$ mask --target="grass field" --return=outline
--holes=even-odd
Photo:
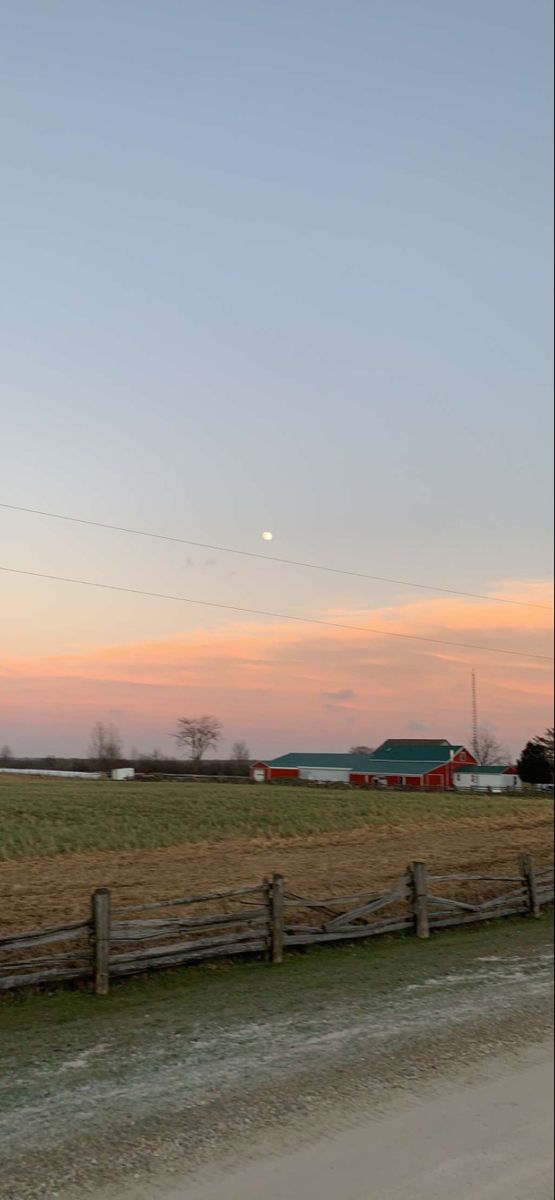
[[[91,890],[102,885],[111,889],[114,904],[131,904],[260,882],[269,873],[280,870],[292,890],[309,896],[344,895],[386,886],[402,874],[412,859],[423,859],[435,874],[466,872],[514,874],[518,852],[531,852],[540,866],[552,862],[553,801],[542,796],[463,796],[452,794],[412,794],[217,783],[126,783],[0,778],[0,929],[1,933],[81,919],[89,913]]]
[[[455,822],[462,819],[528,819],[533,815],[547,815],[553,810],[552,798],[442,794],[412,794],[287,787],[208,783],[115,783],[108,781],[17,779],[0,776],[0,860],[99,851],[146,850],[186,843],[217,842],[230,838],[252,839],[276,837],[297,837],[375,827],[400,827],[407,823]]]

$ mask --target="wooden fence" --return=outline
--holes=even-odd
[[[286,949],[356,939],[404,931],[426,939],[430,931],[521,914],[536,916],[554,899],[554,867],[536,869],[531,856],[522,854],[515,875],[460,874],[429,876],[424,863],[416,862],[384,893],[369,892],[350,896],[319,898],[302,896],[291,891],[278,873],[256,885],[123,907],[112,907],[110,890],[101,887],[92,894],[90,916],[82,921],[0,937],[0,990],[73,981],[89,981],[99,996],[108,993],[110,980],[157,969],[234,956],[263,955],[273,963],[282,963]]]

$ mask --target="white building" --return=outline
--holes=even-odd
[[[497,793],[509,791],[513,792],[522,789],[522,783],[518,775],[516,767],[511,765],[473,765],[458,766],[453,772],[453,784],[455,789]]]

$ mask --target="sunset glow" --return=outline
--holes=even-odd
[[[83,644],[68,653],[5,656],[0,679],[0,700],[8,716],[8,737],[22,754],[33,746],[78,752],[84,750],[92,721],[105,716],[119,725],[128,747],[172,749],[171,735],[177,716],[190,711],[214,711],[224,722],[226,743],[245,736],[255,754],[277,753],[293,747],[329,747],[339,750],[355,741],[376,742],[384,737],[405,734],[469,738],[469,678],[472,664],[478,671],[481,716],[518,750],[522,740],[548,720],[551,698],[551,664],[499,655],[491,651],[470,651],[357,632],[287,622],[266,624],[238,621],[234,625],[208,631],[197,629],[164,639],[91,646]],[[417,598],[381,609],[314,613],[323,619],[411,634],[541,654],[550,654],[549,611],[451,598]],[[496,593],[537,604],[549,604],[549,587],[537,581],[526,585],[508,582]]]

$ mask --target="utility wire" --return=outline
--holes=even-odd
[[[503,648],[456,642],[444,639],[400,633],[395,631],[347,624],[316,618],[256,609],[240,606],[129,587],[9,567],[0,565],[0,570],[7,573],[83,586],[129,594],[173,601],[186,604],[203,606],[228,611],[283,620],[300,622],[375,635],[449,646],[518,657],[553,662],[552,656],[524,652]]]
[[[399,586],[482,600],[489,602],[551,611],[550,606],[531,602],[512,600],[502,597],[464,591],[457,589],[386,577],[299,560],[293,560],[263,553],[203,543],[175,536],[117,525],[84,518],[6,503],[0,501],[0,508],[111,531],[134,535],[216,552],[235,555],[328,573],[341,575]]]

